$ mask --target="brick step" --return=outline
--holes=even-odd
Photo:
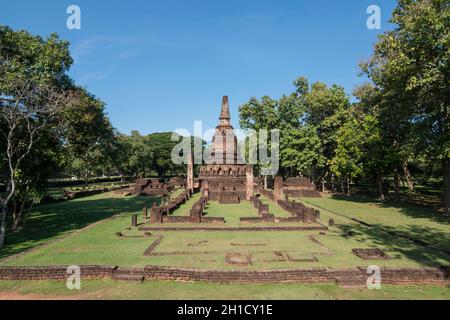
[[[124,274],[113,274],[112,278],[115,280],[127,282],[142,282],[144,281],[144,277],[143,275],[133,274],[128,274],[122,273]]]
[[[144,278],[144,269],[142,268],[120,268],[116,270],[112,276],[112,278],[119,281],[138,282],[143,282]]]
[[[335,279],[338,285],[339,285],[346,288],[362,287],[366,286],[366,279],[361,276],[355,275],[353,276],[346,276],[336,277]]]

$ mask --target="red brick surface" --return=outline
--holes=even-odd
[[[81,279],[103,279],[134,278],[141,276],[147,280],[199,281],[225,283],[281,283],[286,282],[309,283],[325,283],[336,282],[340,284],[364,285],[368,276],[365,266],[351,269],[330,269],[326,268],[286,270],[247,271],[219,270],[200,270],[155,266],[147,266],[143,268],[120,268],[113,266],[81,266]],[[427,284],[450,285],[450,266],[445,267],[415,269],[409,268],[381,268],[382,284],[404,285],[411,284]],[[66,267],[60,266],[53,267],[0,267],[0,280],[62,280],[67,278]]]

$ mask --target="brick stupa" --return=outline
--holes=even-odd
[[[202,192],[207,195],[210,200],[217,201],[224,204],[229,203],[238,203],[244,199],[250,200],[253,195],[253,165],[245,165],[238,150],[237,138],[232,127],[228,97],[224,95],[220,115],[219,122],[212,140],[211,153],[212,159],[200,168],[199,176]]]

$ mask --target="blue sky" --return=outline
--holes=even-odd
[[[312,82],[338,83],[350,94],[355,86],[364,81],[358,75],[358,63],[370,57],[377,35],[392,27],[387,22],[396,3],[392,0],[294,0],[196,0],[161,1],[137,0],[120,1],[116,0],[44,0],[40,1],[18,0],[0,0],[0,24],[5,24],[15,29],[24,29],[43,36],[56,32],[71,43],[71,51],[75,61],[70,73],[74,80],[106,102],[108,114],[114,126],[126,134],[135,129],[144,134],[185,128],[192,131],[194,120],[202,120],[206,129],[217,124],[222,95],[229,95],[233,122],[238,128],[238,107],[252,97],[267,95],[276,98],[293,91],[292,82],[299,76],[304,75]],[[372,4],[380,6],[382,14],[382,30],[370,30],[366,27],[367,7]],[[68,30],[66,8],[73,3],[81,8],[82,30]]]

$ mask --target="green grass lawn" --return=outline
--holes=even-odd
[[[85,184],[63,187],[54,187],[49,189],[47,194],[56,199],[64,197],[64,191],[81,191],[96,190],[102,188],[109,188],[121,186],[126,186],[130,184],[131,183],[123,183],[119,181],[114,181],[116,182],[101,182]]]
[[[170,197],[172,200],[179,196],[180,195],[184,192],[185,192],[186,189],[184,188],[179,187],[175,188],[170,194]]]
[[[416,267],[446,265],[450,264],[450,257],[437,249],[448,249],[449,224],[447,220],[431,213],[426,208],[369,201],[353,198],[326,196],[322,198],[299,199],[321,207],[321,223],[326,224],[331,217],[337,224],[324,234],[314,231],[257,231],[234,232],[230,231],[152,231],[151,237],[144,237],[144,232],[131,227],[131,213],[139,213],[139,224],[144,223],[141,213],[144,205],[148,207],[160,198],[126,197],[107,193],[62,203],[38,207],[29,218],[23,232],[9,235],[7,245],[0,250],[0,257],[4,258],[31,248],[36,249],[24,254],[0,261],[2,265],[26,266],[49,265],[90,265],[94,264],[128,266],[160,265],[202,269],[247,270],[316,268],[323,267],[346,268],[371,265],[398,267]],[[86,281],[83,292],[68,292],[57,282],[17,282],[1,281],[0,292],[11,292],[61,295],[76,298],[147,298],[152,299],[194,297],[200,299],[216,298],[295,299],[301,298],[348,299],[354,298],[371,299],[422,298],[426,299],[445,298],[449,297],[449,289],[441,287],[404,287],[386,286],[380,291],[371,291],[364,289],[342,289],[334,285],[303,285],[299,284],[273,285],[224,285],[200,283],[172,283],[152,281],[141,285],[117,283],[112,281]],[[237,205],[221,205],[211,201],[206,210],[207,216],[225,216],[228,226],[238,226],[240,216],[256,216],[257,212],[248,201]],[[382,248],[392,260],[362,260],[351,253],[352,248],[372,248]],[[250,256],[253,264],[245,266],[228,265],[225,261],[225,256],[232,253],[243,254]],[[426,247],[395,235],[387,231],[401,232],[433,243],[436,247]],[[176,215],[187,215],[190,207],[198,198],[198,193],[185,205],[175,212]],[[144,251],[159,237],[163,239],[150,256],[143,256]],[[286,213],[268,200],[262,199],[270,205],[270,211],[279,216]],[[375,225],[370,228],[350,219],[355,218]],[[126,237],[117,237],[116,232],[122,232]]]
[[[432,251],[424,250],[421,255],[414,257],[397,250],[393,250],[388,246],[376,245],[395,258],[391,260],[365,261],[351,254],[351,248],[370,247],[375,245],[360,235],[350,238],[334,233],[317,237],[324,246],[317,245],[308,238],[313,233],[307,232],[173,232],[157,232],[164,237],[154,252],[161,255],[143,256],[143,251],[157,238],[117,238],[114,233],[129,222],[124,216],[94,227],[50,245],[12,260],[6,261],[4,265],[89,265],[94,264],[128,266],[162,265],[203,269],[235,269],[244,270],[267,269],[287,269],[329,267],[344,268],[376,264],[381,266],[402,267],[417,267],[434,264],[424,259],[431,256],[435,257]],[[226,253],[239,253],[251,256],[252,265],[240,267],[224,263]],[[285,252],[294,259],[310,259],[315,257],[318,261],[291,262],[286,260],[277,260],[276,251]],[[443,256],[432,262],[445,264],[449,262]]]
[[[305,300],[321,299],[326,300],[371,299],[433,299],[450,300],[450,290],[444,287],[434,286],[397,286],[385,285],[379,290],[371,290],[363,288],[355,288],[345,289],[333,284],[234,284],[186,283],[155,281],[146,281],[142,283],[123,283],[109,280],[97,281],[87,281],[81,281],[81,290],[67,290],[65,282],[57,281],[0,281],[0,299],[7,299],[12,297],[21,298],[42,299],[133,299],[160,300],[167,299],[174,300],[183,299],[206,300],[214,299],[219,300],[223,299],[238,300],[246,299],[265,300],[292,300],[296,299]]]
[[[432,264],[441,256],[437,251],[443,251],[450,252],[450,218],[430,208],[397,202],[382,202],[360,197],[349,197],[337,195],[327,195],[321,198],[306,198],[300,199],[304,204],[317,206],[321,213],[321,219],[325,221],[330,218],[334,219],[343,230],[352,230],[371,241],[378,246],[386,246],[405,255],[416,261],[420,261],[425,264]],[[423,246],[414,244],[401,238],[392,236],[392,232],[398,234],[425,241],[439,250],[425,250]],[[368,223],[371,227],[363,225],[351,220],[353,218]]]
[[[248,223],[240,223],[240,217],[258,217],[258,212],[249,201],[244,200],[237,204],[227,204],[223,205],[216,201],[210,201],[207,206],[204,212],[204,216],[209,217],[225,217],[226,225],[205,224],[201,226],[206,228],[211,227],[240,227],[263,226],[277,227],[290,226],[296,226],[300,227],[313,226],[320,227],[320,225],[316,223],[260,223],[256,224]],[[201,194],[197,193],[172,214],[175,216],[189,216],[193,204],[200,199]],[[277,217],[290,217],[291,215],[286,211],[280,208],[267,198],[261,197],[262,202],[269,205],[269,212]],[[164,227],[192,227],[192,224],[165,224]]]
[[[140,212],[144,205],[150,206],[155,199],[135,197],[136,198],[124,198],[120,196],[116,196],[111,192],[65,202],[37,207],[27,219],[24,229],[20,232],[7,234],[6,245],[0,249],[0,259],[23,251],[37,246],[59,237],[63,236],[94,223],[118,214],[125,216],[129,215],[134,212]]]
[[[276,231],[249,231],[241,232],[223,231],[219,232],[209,231],[152,231],[152,237],[143,237],[144,233],[136,228],[130,229],[130,213],[139,213],[139,223],[143,223],[141,212],[144,205],[149,206],[154,199],[137,197],[123,198],[110,193],[54,205],[43,206],[32,215],[27,228],[21,233],[8,238],[8,245],[0,251],[0,255],[4,257],[69,233],[92,223],[119,213],[114,219],[104,221],[89,228],[14,259],[3,261],[4,265],[75,265],[97,264],[127,266],[162,265],[206,269],[283,269],[326,267],[343,268],[376,264],[381,266],[408,267],[433,266],[450,263],[450,257],[433,248],[424,247],[406,239],[395,236],[377,228],[364,227],[343,216],[345,214],[358,216],[354,207],[352,211],[347,209],[352,204],[361,211],[362,204],[379,220],[385,214],[384,221],[389,221],[387,214],[393,217],[395,229],[399,229],[400,223],[394,219],[398,208],[386,208],[328,197],[306,200],[325,205],[333,204],[333,209],[341,211],[337,214],[323,209],[321,213],[321,220],[324,224],[332,217],[340,226],[331,228],[325,235],[320,235],[318,231]],[[227,220],[227,225],[237,226],[239,216],[256,216],[256,211],[249,202],[244,201],[237,205],[220,205],[212,201],[207,208],[207,216],[224,216]],[[351,253],[353,248],[372,248],[381,248],[394,259],[388,260],[364,261]],[[246,254],[251,257],[252,265],[238,267],[225,263],[225,256],[232,253]],[[144,251],[161,235],[163,239],[150,256],[143,256]],[[174,214],[187,214],[187,210],[199,196],[198,193],[184,206]],[[435,221],[428,221],[432,225],[437,225],[444,230],[448,230],[448,226]],[[117,237],[116,232],[122,232],[126,237]],[[280,209],[270,204],[272,211]],[[350,235],[346,232],[350,230],[354,232]],[[312,240],[312,235],[319,243]],[[415,221],[408,218],[411,224]]]

